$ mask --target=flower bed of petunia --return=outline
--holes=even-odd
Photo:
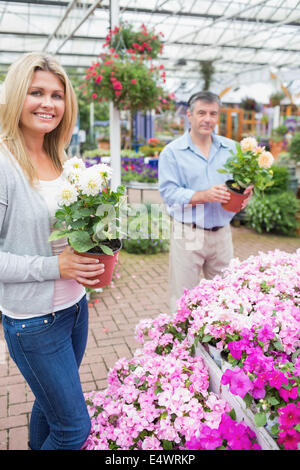
[[[144,333],[148,333],[152,339],[151,345],[152,351],[161,352],[166,351],[171,352],[176,344],[191,337],[194,349],[199,342],[216,346],[228,363],[221,380],[223,385],[227,385],[232,393],[241,397],[254,412],[257,427],[265,426],[269,417],[271,424],[270,431],[280,448],[288,450],[297,449],[300,441],[300,403],[299,399],[300,379],[299,335],[300,329],[300,250],[292,254],[277,250],[267,253],[260,253],[243,261],[234,259],[222,277],[218,276],[211,280],[202,280],[199,286],[185,293],[179,301],[177,313],[163,326],[156,320],[142,321],[136,331],[141,341]]]
[[[211,450],[215,449],[248,450],[260,449],[254,432],[243,423],[237,423],[234,419],[234,414],[225,400],[208,391],[209,383],[208,372],[201,357],[192,358],[190,354],[188,340],[174,344],[170,353],[159,354],[155,350],[155,339],[153,339],[130,360],[120,359],[109,373],[108,378],[109,387],[103,392],[93,392],[85,394],[92,423],[92,431],[84,446],[85,450],[175,450],[194,449]],[[157,322],[163,327],[171,320],[167,315],[161,315]],[[166,334],[163,341],[167,345],[169,338]]]

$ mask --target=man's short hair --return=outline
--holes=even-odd
[[[195,93],[189,98],[188,103],[188,107],[191,112],[193,111],[193,106],[195,102],[199,100],[211,103],[216,102],[220,108],[222,104],[220,99],[218,95],[209,91],[201,91],[196,93]]]

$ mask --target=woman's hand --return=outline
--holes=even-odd
[[[87,257],[82,256],[75,254],[73,249],[68,245],[58,257],[59,261],[59,266],[60,274],[61,278],[68,279],[73,279],[80,283],[92,286],[100,281],[96,280],[88,279],[100,275],[104,273],[104,264],[99,264],[99,260]]]

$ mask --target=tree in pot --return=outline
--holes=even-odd
[[[274,159],[271,153],[265,150],[264,147],[260,147],[254,137],[246,137],[241,142],[236,144],[236,153],[231,151],[232,156],[228,158],[226,163],[223,168],[218,170],[221,173],[226,173],[230,175],[230,179],[224,182],[231,193],[231,198],[228,203],[222,204],[223,209],[233,212],[240,212],[243,202],[248,196],[246,189],[252,187],[256,194],[261,194],[265,189],[273,184],[271,167],[273,163]]]
[[[49,238],[50,242],[64,237],[68,238],[69,245],[80,255],[99,258],[100,262],[105,265],[105,272],[99,277],[99,283],[94,287],[103,287],[111,283],[115,262],[122,245],[121,240],[120,214],[122,206],[126,201],[125,186],[119,186],[116,191],[111,191],[109,183],[112,173],[111,168],[105,164],[97,164],[87,168],[81,159],[74,157],[65,162],[64,167],[65,184],[58,195],[58,202],[59,208],[56,212],[55,217],[54,229]]]

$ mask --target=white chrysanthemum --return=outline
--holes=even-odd
[[[73,157],[65,162],[63,166],[64,170],[64,174],[68,179],[70,181],[78,181],[79,176],[85,169],[86,168],[84,163],[82,159],[80,159],[77,157]]]
[[[271,152],[265,151],[259,155],[258,161],[258,165],[262,168],[269,169],[272,165],[274,161],[273,154],[272,156]]]
[[[69,181],[74,184],[77,184],[79,181],[80,175],[82,174],[83,170],[80,168],[70,168],[68,171],[68,173],[64,172],[64,174]]]
[[[255,138],[253,137],[248,137],[246,138],[245,138],[240,142],[241,148],[243,152],[251,151],[255,151],[257,148],[258,144]]]
[[[101,176],[98,172],[94,170],[94,166],[89,168],[80,174],[78,182],[78,186],[82,193],[88,196],[95,196],[100,193],[102,185],[102,180]]]
[[[96,172],[100,175],[102,179],[104,178],[108,180],[112,178],[111,177],[113,172],[112,168],[109,165],[102,163],[98,164],[93,166],[93,167]]]
[[[63,165],[64,169],[69,169],[69,168],[85,170],[85,165],[82,159],[81,159],[77,157],[73,157],[73,158],[67,160]]]
[[[73,203],[77,201],[78,195],[78,194],[77,190],[75,186],[68,182],[65,182],[64,185],[60,191],[58,195],[58,204],[60,205],[64,205],[68,206]]]

